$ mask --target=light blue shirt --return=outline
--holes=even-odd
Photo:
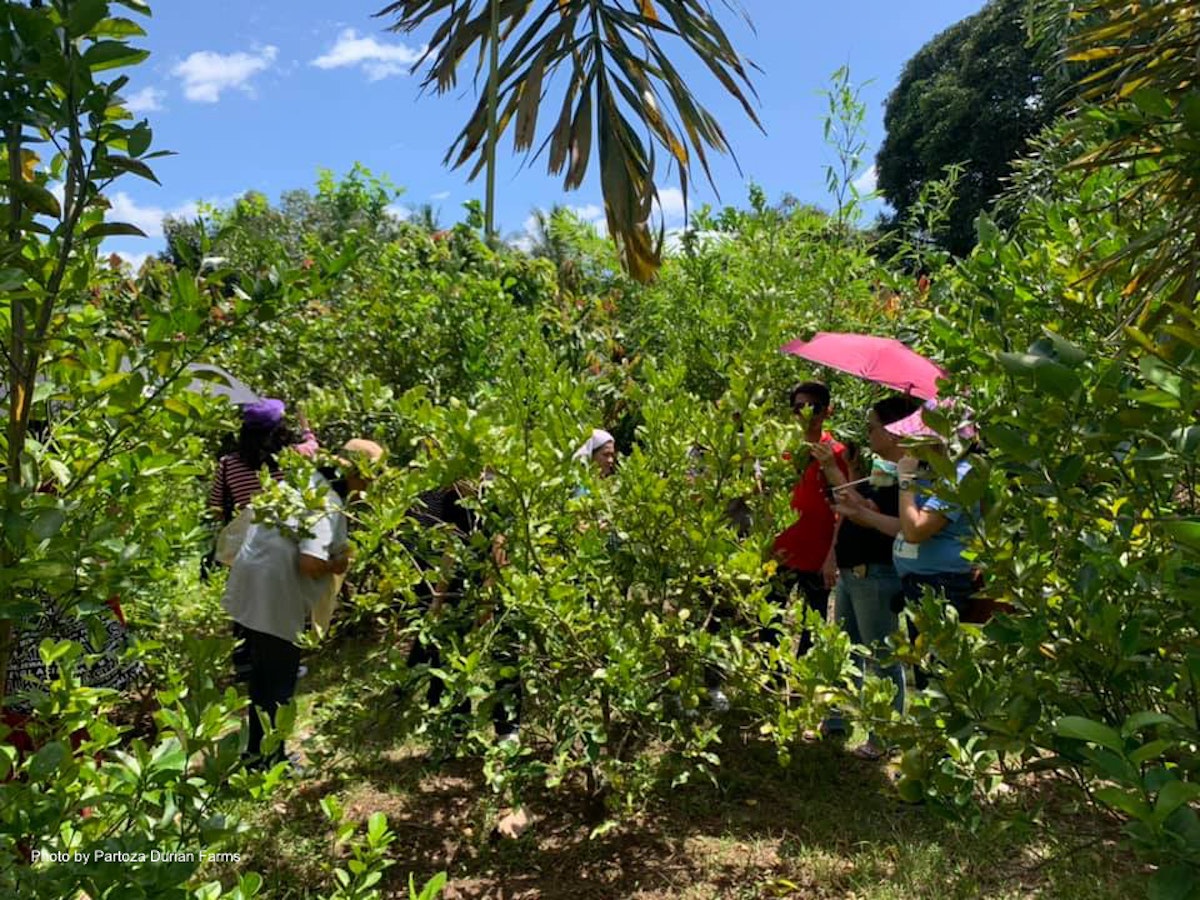
[[[961,555],[967,548],[972,532],[971,520],[979,516],[978,503],[969,511],[929,493],[930,481],[920,480],[914,498],[917,509],[941,514],[948,521],[943,528],[925,541],[915,544],[904,540],[903,534],[897,534],[893,547],[893,560],[898,574],[930,575],[969,572],[973,565]],[[961,483],[971,468],[970,463],[963,459],[956,467],[956,482]]]

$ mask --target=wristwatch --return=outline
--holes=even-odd
[[[909,491],[913,490],[914,484],[913,479],[909,477],[900,477],[898,481],[898,487],[900,491]]]

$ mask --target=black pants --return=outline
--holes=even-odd
[[[522,687],[519,677],[497,679],[497,695],[492,717],[497,734],[507,734],[520,725],[522,698]],[[418,637],[408,654],[407,665],[410,670],[421,665],[428,665],[430,669],[439,668],[442,663],[441,650],[434,644],[423,643]],[[431,674],[426,694],[426,702],[430,708],[437,706],[445,690],[445,684],[440,677]],[[503,666],[516,668],[518,662],[515,649],[496,654],[496,660]],[[470,701],[463,701],[454,711],[462,716],[470,713]],[[466,636],[467,629],[459,630],[459,637]],[[505,634],[499,638],[507,644]]]
[[[903,599],[904,603],[919,603],[927,586],[957,610],[960,617],[966,613],[973,596],[978,591],[979,583],[974,573],[942,573],[930,575],[907,574],[902,577]],[[928,686],[929,678],[928,672],[920,666],[914,666],[914,684],[918,690],[923,690]],[[919,632],[910,618],[908,628],[910,640],[915,642]]]
[[[817,611],[823,618],[827,614],[830,590],[825,584],[824,577],[820,572],[804,572],[780,566],[772,580],[769,600],[776,605],[786,609],[795,590],[802,605],[800,613],[810,609]],[[781,624],[778,620],[760,631],[760,640],[774,646],[778,645],[782,631]],[[806,627],[801,631],[798,655],[805,655],[812,646],[811,631]]]
[[[507,734],[519,727],[522,701],[522,686],[518,676],[497,680],[498,694],[492,717],[497,734]],[[454,633],[461,639],[470,632],[472,625],[459,604],[464,588],[462,577],[456,577],[448,587],[445,612],[455,619]],[[443,662],[438,645],[423,642],[419,636],[411,646],[406,665],[411,670],[421,665],[428,665],[429,669],[439,668]],[[519,637],[502,627],[496,638],[505,650],[496,652],[496,659],[503,666],[517,669],[519,661],[517,651]],[[440,677],[431,674],[426,696],[427,705],[431,708],[437,706],[446,686]],[[418,607],[424,615],[432,607],[432,594],[427,581],[419,584],[416,590]],[[470,701],[463,701],[454,711],[461,715],[470,715]]]
[[[291,702],[294,696],[299,670],[300,648],[291,642],[268,634],[237,625],[234,632],[243,642],[240,652],[235,649],[235,660],[243,661],[247,669],[251,705],[249,711],[249,731],[247,755],[252,758],[260,757],[264,732],[258,713],[265,713],[274,726],[277,706]],[[270,759],[262,762],[272,764],[286,758],[282,743]]]

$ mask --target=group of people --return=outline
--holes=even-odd
[[[966,554],[978,508],[962,508],[937,487],[932,472],[912,451],[918,442],[943,455],[949,451],[939,435],[923,421],[924,410],[930,405],[908,395],[887,396],[865,412],[867,443],[873,458],[868,466],[858,443],[840,441],[824,427],[833,410],[829,388],[819,381],[796,384],[788,393],[789,407],[804,429],[804,445],[790,453],[797,477],[791,489],[790,506],[796,517],[776,538],[773,545],[777,566],[771,585],[771,601],[781,609],[814,610],[824,618],[832,596],[834,617],[856,646],[872,648],[872,655],[858,660],[859,667],[870,666],[895,683],[895,709],[904,709],[907,682],[903,667],[889,657],[885,641],[899,629],[899,614],[908,602],[918,601],[928,589],[965,614],[978,587],[977,573]],[[609,433],[598,430],[577,452],[577,458],[593,460],[601,476],[615,471],[615,443]],[[887,750],[872,736],[854,752],[866,758],[880,758]],[[729,706],[717,678],[706,677],[714,709]],[[846,724],[838,715],[826,720],[822,730],[829,736],[845,735]],[[801,628],[797,650],[803,655],[812,644],[809,630]],[[784,636],[778,623],[763,632],[764,639],[775,642]],[[954,466],[960,483],[971,467],[964,459]],[[919,688],[925,675],[915,672]]]
[[[903,667],[890,658],[884,643],[899,628],[898,612],[929,589],[964,614],[978,585],[966,551],[977,510],[954,504],[911,450],[917,440],[928,440],[936,453],[947,449],[922,419],[926,405],[908,395],[887,397],[866,410],[867,445],[873,457],[868,465],[857,443],[838,440],[824,427],[834,408],[827,385],[809,380],[790,389],[787,399],[805,434],[791,455],[796,473],[789,500],[795,519],[773,541],[777,566],[771,585],[772,600],[781,609],[810,609],[826,616],[832,594],[834,615],[856,647],[870,648],[859,669],[872,667],[895,684],[895,707],[903,710],[907,685]],[[309,486],[323,493],[324,510],[300,532],[253,521],[245,511],[263,485],[262,474],[282,479],[281,452],[288,447],[313,458],[319,446],[305,423],[300,433],[288,426],[284,402],[270,398],[244,406],[236,448],[219,458],[208,503],[213,517],[236,540],[222,561],[231,567],[221,603],[234,622],[236,676],[248,684],[251,703],[247,757],[256,766],[285,760],[283,746],[263,755],[263,719],[273,720],[279,706],[292,701],[302,669],[298,641],[315,610],[335,593],[349,565],[347,506],[368,488],[386,453],[381,445],[361,437],[346,442],[327,465],[316,466]],[[503,529],[492,528],[482,543],[470,538],[484,527],[474,507],[485,473],[478,483],[464,481],[422,494],[409,514],[420,530],[491,548],[487,559],[479,561],[485,587],[507,566]],[[422,573],[417,589],[420,611],[432,614],[457,605],[466,585],[461,560],[432,546],[414,554]],[[617,472],[617,445],[612,433],[596,429],[573,455],[606,479]],[[408,656],[409,669],[428,676],[427,703],[437,705],[443,692],[439,647],[417,638]],[[492,714],[499,736],[518,735],[521,700],[519,679],[499,683]],[[19,653],[9,671],[9,697],[27,691],[31,665]],[[715,710],[728,709],[718,666],[709,665],[705,675]],[[120,667],[99,674],[100,682],[121,688],[138,673]],[[873,736],[855,752],[874,759],[886,751]],[[743,536],[747,533],[745,502],[729,515]],[[826,734],[845,733],[845,722],[835,715],[824,724]],[[780,641],[785,630],[777,623],[763,631],[765,640]],[[806,629],[800,629],[798,651],[804,653],[812,642]],[[971,467],[966,459],[957,463],[956,476],[961,482]],[[515,639],[501,643],[515,660]],[[115,610],[116,631],[122,632],[119,608]],[[581,480],[576,496],[588,493]]]
[[[835,617],[856,645],[876,649],[864,666],[888,659],[882,645],[898,628],[898,611],[929,588],[963,612],[976,586],[971,566],[965,555],[974,510],[962,509],[938,495],[929,473],[909,451],[912,439],[933,434],[922,422],[923,404],[907,395],[885,398],[866,411],[867,443],[874,457],[867,475],[862,454],[854,443],[838,441],[824,426],[833,409],[829,389],[820,382],[803,382],[789,391],[789,406],[804,428],[804,443],[792,453],[797,475],[790,498],[795,520],[773,541],[777,565],[771,597],[780,608],[812,609],[825,616],[832,593]],[[213,517],[227,533],[237,532],[236,542],[224,560],[231,567],[221,603],[234,622],[236,675],[248,684],[251,703],[247,755],[254,764],[265,765],[285,758],[282,746],[264,756],[262,717],[272,720],[279,705],[291,702],[302,670],[297,642],[317,607],[335,591],[349,565],[346,505],[367,488],[385,453],[380,444],[360,438],[346,442],[330,464],[316,467],[310,487],[323,491],[325,510],[300,536],[288,529],[253,523],[245,510],[262,487],[261,472],[281,480],[280,454],[288,446],[312,458],[319,445],[308,426],[299,434],[287,425],[284,402],[270,398],[244,406],[236,448],[220,457],[208,501]],[[464,482],[422,494],[410,516],[429,533],[449,532],[465,543],[482,527],[471,502],[480,485]],[[430,614],[455,605],[464,590],[463,571],[451,554],[426,553],[417,590],[420,610]],[[591,464],[602,479],[616,474],[617,446],[612,433],[597,429],[575,453],[575,459]],[[519,727],[521,688],[516,678],[500,685],[493,713],[498,734],[515,737]],[[413,671],[439,668],[439,648],[418,638],[407,662]],[[489,534],[491,572],[485,585],[507,564],[503,533]],[[896,709],[903,709],[906,687],[903,668],[893,661],[880,670],[896,684]],[[706,673],[715,708],[728,708],[715,667]],[[436,706],[442,693],[442,681],[430,674],[427,701]],[[872,738],[858,752],[871,757],[884,751]],[[828,733],[844,731],[844,723],[837,716],[825,722]],[[803,654],[812,642],[806,629],[800,630],[798,650]],[[28,675],[19,664],[9,669],[10,680]],[[782,628],[765,629],[767,640],[780,640]],[[964,460],[956,468],[960,480],[970,467]]]

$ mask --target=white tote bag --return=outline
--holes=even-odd
[[[318,637],[322,637],[328,632],[330,624],[345,577],[344,574],[333,574],[330,579],[328,589],[312,608],[310,616],[312,626]]]
[[[252,509],[248,506],[241,510],[237,516],[221,530],[218,536],[215,552],[215,557],[218,562],[227,566],[231,566],[245,540],[253,521]]]

